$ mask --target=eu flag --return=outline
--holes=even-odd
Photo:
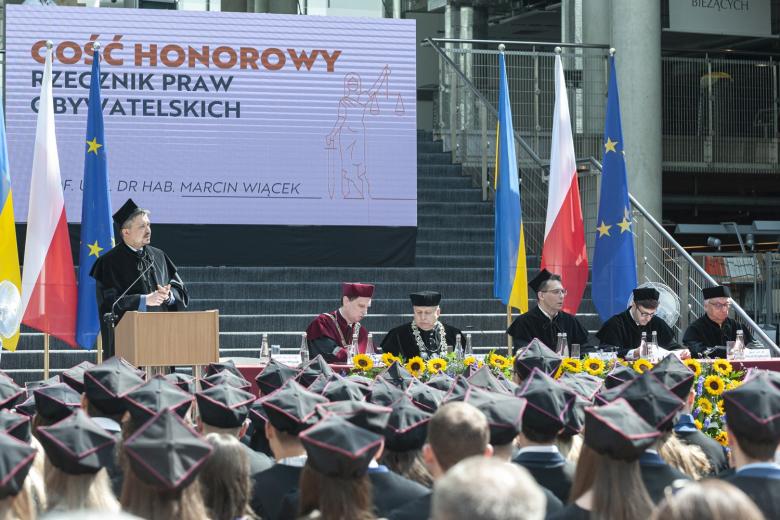
[[[623,152],[623,143],[615,62],[613,55],[610,59],[610,70],[604,139],[603,169],[601,182],[600,201],[597,222],[594,256],[592,266],[592,298],[602,320],[625,310],[631,292],[637,285],[636,265],[626,170]]]
[[[109,191],[109,181],[100,90],[100,75],[99,52],[95,50],[92,67],[88,110],[83,183],[82,217],[79,253],[78,302],[76,339],[81,348],[92,349],[100,329],[100,318],[96,298],[96,290],[95,281],[89,274],[97,258],[110,250],[113,246],[112,212]]]
[[[499,53],[500,72],[499,83],[499,113],[496,143],[495,186],[496,191],[495,202],[494,269],[494,297],[500,299],[504,304],[518,309],[523,313],[528,311],[528,295],[525,248],[519,183],[514,135],[504,52]]]

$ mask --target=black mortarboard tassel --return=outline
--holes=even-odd
[[[18,439],[23,442],[29,443],[31,440],[31,420],[29,416],[3,409],[0,409],[0,431],[4,432]]]
[[[388,449],[399,452],[421,449],[426,440],[427,432],[427,427],[432,415],[420,409],[414,404],[409,396],[404,396],[394,404],[388,422],[384,430],[385,443]]]
[[[758,371],[738,387],[723,393],[724,406],[729,426],[736,437],[750,441],[767,444],[780,442],[780,389],[773,383],[773,379],[766,371]]]
[[[618,399],[604,406],[585,408],[585,422],[584,443],[597,452],[610,458],[629,462],[637,460],[647,448],[651,446],[660,435],[659,431],[645,421],[625,399]]]
[[[128,198],[126,202],[113,214],[113,220],[117,227],[121,229],[122,226],[139,207],[137,206],[131,198]]]
[[[624,384],[618,397],[624,398],[648,424],[663,432],[671,429],[678,411],[684,406],[684,402],[670,390],[652,373],[646,372],[635,379]]]
[[[548,435],[555,435],[564,427],[566,409],[573,401],[576,395],[558,384],[556,380],[538,369],[534,369],[524,383],[518,395],[526,399],[527,403],[523,416],[523,427],[527,426],[540,433]]]
[[[528,284],[533,290],[534,292],[538,292],[541,288],[542,284],[548,280],[554,275],[546,269],[541,269],[534,278],[529,281]]]
[[[25,396],[25,390],[17,385],[12,379],[0,378],[0,409],[10,409],[23,400]]]
[[[280,388],[289,380],[297,376],[300,370],[282,363],[272,358],[260,373],[256,376],[255,380],[258,386],[261,395],[267,395]]]
[[[195,394],[201,419],[206,424],[214,427],[226,429],[240,427],[248,416],[250,407],[255,398],[251,393],[226,384],[218,384]]]
[[[0,433],[0,500],[17,495],[21,490],[25,479],[34,461],[37,451],[36,449],[12,436],[5,433]]]
[[[307,453],[307,464],[326,476],[347,479],[355,479],[364,475],[367,471],[369,465],[381,446],[383,437],[380,435],[349,423],[344,418],[336,416],[329,416],[300,434],[301,441]]]
[[[329,415],[337,415],[360,427],[378,434],[382,434],[388,422],[392,408],[377,405],[363,401],[338,401],[330,403],[316,405],[317,413],[323,418]]]
[[[632,292],[634,301],[653,300],[658,300],[660,295],[658,291],[654,288],[650,287],[645,287],[641,288],[635,288]]]
[[[527,400],[501,392],[495,392],[473,387],[466,392],[464,401],[480,410],[486,416],[490,431],[490,443],[495,446],[503,446],[511,443],[520,431]]]
[[[421,291],[409,295],[411,302],[413,306],[417,306],[432,307],[438,306],[441,300],[441,294],[437,292],[433,291]]]
[[[82,362],[65,371],[60,375],[62,382],[67,384],[76,391],[80,393],[84,393],[84,372],[88,369],[92,368],[96,365],[89,361],[82,361]]]
[[[123,397],[126,403],[126,407],[135,424],[139,426],[164,409],[170,408],[177,412],[180,416],[184,417],[189,409],[193,400],[193,396],[169,382],[162,376],[157,376],[126,393]]]
[[[277,430],[291,434],[296,435],[306,428],[313,425],[317,420],[316,405],[327,403],[327,399],[318,394],[311,392],[293,380],[289,380],[281,388],[265,397],[259,401],[268,421]]]
[[[64,383],[59,383],[34,390],[34,394],[37,414],[50,421],[58,421],[63,419],[70,415],[73,411],[81,406],[81,398],[80,394]]]
[[[534,338],[527,346],[517,353],[514,359],[514,370],[520,377],[524,379],[529,376],[532,370],[536,368],[550,375],[555,374],[562,362],[562,357],[553,351],[537,338]]]
[[[692,388],[694,381],[694,374],[676,355],[668,355],[650,370],[650,373],[655,375],[661,382],[681,399],[686,400]]]
[[[38,428],[37,437],[44,449],[51,463],[60,470],[70,475],[91,474],[112,463],[115,454],[114,449],[116,438],[96,423],[85,413],[81,410],[77,410],[68,417],[51,426]]]
[[[713,298],[717,298],[721,297],[730,298],[731,294],[729,287],[725,286],[717,286],[713,287],[703,288],[702,291],[703,299],[705,300]]]
[[[143,383],[144,381],[135,368],[122,358],[114,356],[97,366],[84,370],[84,393],[91,404],[104,413],[112,415],[120,414],[125,411],[125,403],[122,397],[125,393]]]
[[[201,387],[204,389],[223,384],[231,386],[235,388],[249,392],[252,388],[252,384],[241,376],[238,376],[228,370],[224,370],[205,377],[201,379]]]

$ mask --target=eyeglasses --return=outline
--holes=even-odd
[[[652,318],[657,312],[658,311],[646,312],[642,311],[641,309],[637,307],[637,311],[638,311],[641,317],[647,317]]]
[[[564,296],[568,293],[566,289],[555,289],[553,290],[539,291],[545,293],[550,293],[554,294],[558,296]]]
[[[722,309],[729,308],[731,304],[731,302],[722,303],[710,302],[708,304],[717,309]]]

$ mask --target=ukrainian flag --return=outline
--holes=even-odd
[[[21,296],[21,277],[15,229],[15,224],[10,177],[10,171],[8,163],[8,154],[2,105],[0,102],[0,281],[8,281],[15,285]],[[0,338],[3,348],[12,351],[16,349],[19,338],[18,324],[15,333],[11,338]]]
[[[499,101],[499,112],[496,141],[495,184],[496,193],[495,204],[495,228],[494,297],[501,300],[504,304],[518,309],[523,313],[528,311],[528,298],[526,258],[519,183],[515,145],[505,60],[505,56],[502,51],[499,55],[500,72]]]

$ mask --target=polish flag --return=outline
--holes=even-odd
[[[541,261],[541,267],[553,273],[560,274],[564,286],[568,291],[564,300],[563,311],[573,314],[577,312],[588,278],[588,263],[580,198],[576,168],[576,162],[564,75],[560,55],[555,56],[555,102],[550,165],[549,189],[544,242]]]
[[[39,104],[32,170],[22,281],[22,322],[26,325],[56,337],[71,345],[76,346],[75,336],[77,301],[77,287],[66,218],[55,131],[52,89],[52,51],[50,47],[47,51]]]

